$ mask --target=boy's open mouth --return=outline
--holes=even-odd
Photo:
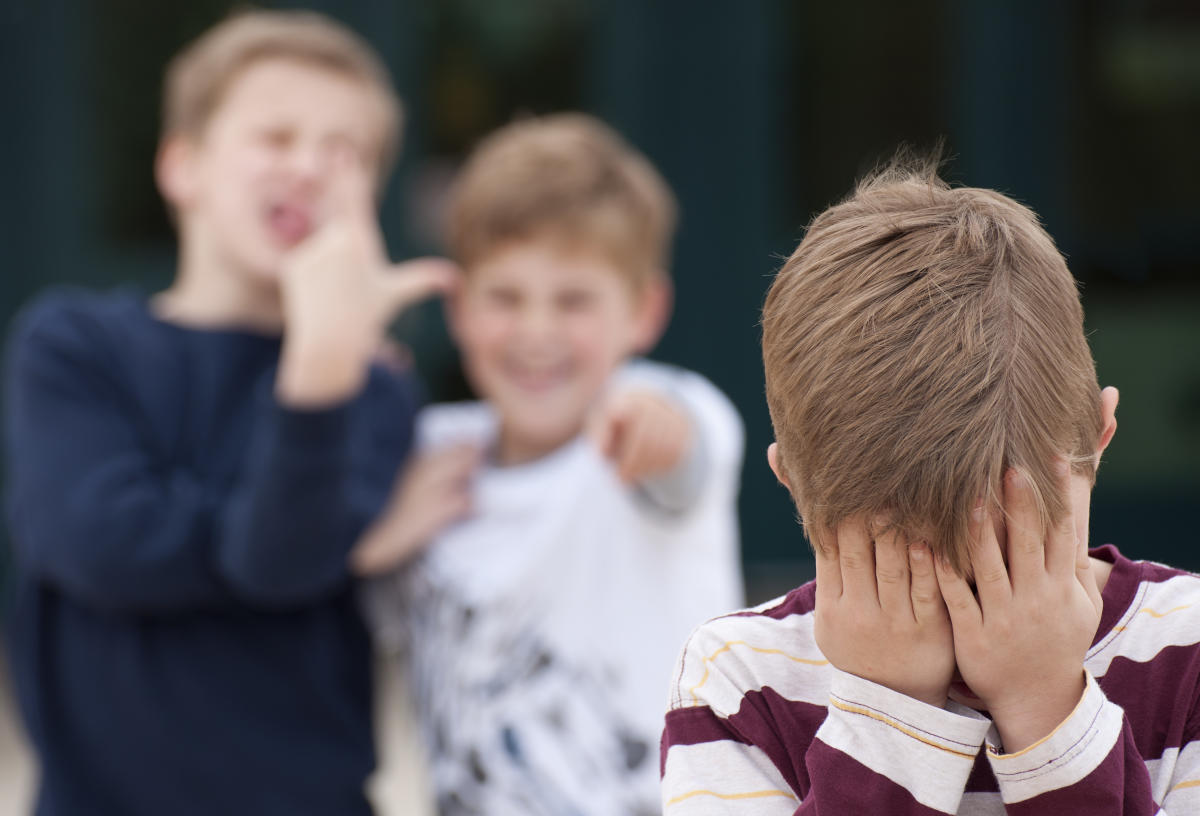
[[[298,243],[308,236],[313,230],[313,219],[311,213],[307,207],[286,203],[274,203],[267,208],[266,219],[268,227],[273,236],[281,243],[287,246],[291,246]]]

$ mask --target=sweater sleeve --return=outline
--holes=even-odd
[[[1093,677],[1088,673],[1086,691],[1073,712],[1050,735],[1021,752],[1001,754],[995,746],[989,746],[988,757],[1008,814],[1019,816],[1047,813],[1096,816],[1149,816],[1198,812],[1200,801],[1200,743],[1189,742],[1178,755],[1172,785],[1160,805],[1155,802],[1146,762],[1138,752],[1128,719],[1120,707],[1108,700]]]
[[[20,326],[11,344],[7,386],[7,443],[10,466],[9,512],[21,567],[83,603],[108,611],[157,612],[248,603],[272,606],[294,604],[331,590],[346,579],[345,554],[366,519],[357,519],[346,501],[348,408],[310,412],[291,411],[276,405],[270,392],[259,395],[247,470],[227,498],[214,495],[194,474],[151,453],[127,386],[120,385],[97,337],[73,314],[42,308]]]

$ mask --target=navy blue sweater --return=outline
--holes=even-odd
[[[16,561],[8,640],[20,706],[42,764],[38,814],[110,814],[117,816],[370,813],[362,784],[373,768],[369,646],[345,567],[347,551],[383,502],[409,445],[416,397],[410,379],[377,367],[363,394],[349,404],[318,411],[286,410],[272,396],[281,340],[243,332],[186,329],[154,319],[136,294],[95,295],[61,292],[40,299],[19,318],[10,343],[7,376],[8,506]]]

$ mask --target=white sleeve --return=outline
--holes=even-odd
[[[644,492],[656,505],[671,512],[684,512],[698,501],[711,500],[722,491],[736,494],[744,450],[744,431],[740,415],[727,397],[707,379],[696,373],[672,366],[643,360],[628,363],[618,374],[614,383],[615,388],[649,388],[675,402],[691,420],[696,440],[689,453],[674,471],[643,484]]]

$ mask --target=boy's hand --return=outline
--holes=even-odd
[[[376,216],[370,176],[364,164],[350,154],[339,158],[331,184],[329,218],[285,258],[280,281],[285,330],[285,338],[277,389],[282,401],[295,406],[316,406],[334,403],[355,395],[365,381],[368,363],[392,319],[403,308],[453,285],[457,270],[448,260],[424,259],[393,265],[388,263]]]
[[[622,481],[628,484],[637,483],[669,472],[683,460],[692,441],[691,421],[685,413],[668,400],[651,391],[643,389],[630,389],[617,392],[605,400],[590,419],[588,433],[603,456],[613,462]]]
[[[1083,661],[1099,623],[1102,602],[1091,570],[1085,543],[1077,540],[1071,512],[1046,534],[1041,531],[1037,506],[1026,475],[1011,469],[1003,480],[1008,561],[1007,568],[991,517],[980,509],[972,525],[971,559],[978,599],[964,578],[939,561],[936,574],[952,621],[956,658],[964,681],[985,704],[999,730],[1005,752],[1018,752],[1051,733],[1073,710],[1085,690]],[[1065,460],[1058,462],[1059,490],[1070,497],[1070,469]]]
[[[443,528],[466,515],[471,508],[470,479],[480,463],[480,449],[471,445],[460,445],[421,455],[409,465],[396,487],[388,505],[376,522],[370,526],[349,555],[352,572],[362,575],[388,571],[414,555]]]
[[[907,544],[894,532],[886,532],[873,541],[863,520],[854,518],[822,536],[816,550],[816,602],[814,634],[817,645],[833,666],[939,708],[945,703],[955,664],[950,622],[938,588],[931,551],[926,543]]]

